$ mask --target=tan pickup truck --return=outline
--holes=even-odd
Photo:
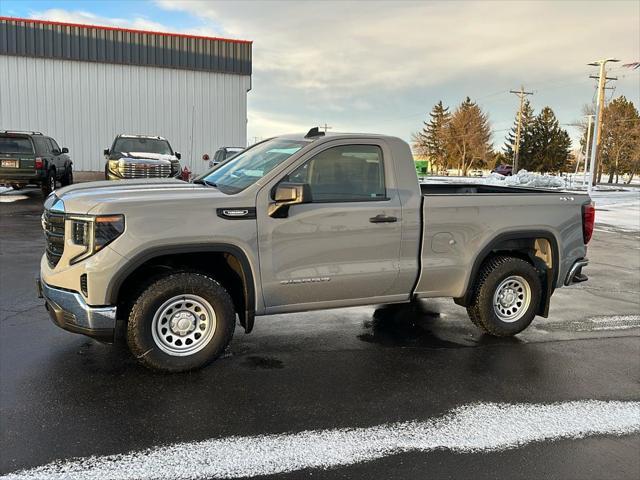
[[[419,185],[409,145],[395,137],[364,134],[325,134],[313,128],[309,133],[271,138],[255,145],[190,183],[172,179],[128,180],[79,184],[57,190],[46,199],[42,222],[48,245],[42,259],[39,285],[54,322],[62,328],[110,342],[125,337],[133,354],[146,366],[165,371],[182,371],[201,367],[219,356],[230,341],[237,321],[250,333],[256,316],[361,305],[410,302],[429,297],[451,297],[466,309],[475,326],[496,337],[518,334],[538,315],[546,316],[554,289],[587,279],[582,272],[594,220],[594,208],[587,194],[470,184]]]

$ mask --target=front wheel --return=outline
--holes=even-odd
[[[231,340],[235,326],[235,312],[232,300],[227,291],[216,281],[202,274],[187,272],[183,272],[165,276],[152,282],[137,299],[130,312],[127,330],[127,342],[131,351],[140,363],[151,369],[169,372],[180,372],[200,368],[217,358],[224,350]]]
[[[529,326],[536,314],[542,296],[542,287],[538,272],[531,264],[520,258],[505,256],[497,256],[488,260],[481,269],[476,282],[472,302],[467,308],[467,312],[473,323],[486,333],[497,337],[511,336],[519,333]]]

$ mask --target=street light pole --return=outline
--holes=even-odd
[[[590,151],[591,136],[592,126],[592,118],[595,115],[587,115],[588,124],[587,133],[586,143],[585,148],[584,167],[583,182],[583,187],[586,182],[587,175],[588,169],[588,164],[590,159],[589,155]],[[591,181],[591,177],[589,177],[589,184],[588,188],[590,192]]]

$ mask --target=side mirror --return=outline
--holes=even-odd
[[[108,149],[104,149],[103,152],[104,155],[107,156],[110,154],[110,150],[107,148]]]
[[[291,205],[307,203],[311,203],[311,194],[310,185],[303,183],[298,183],[282,182],[275,187],[272,196],[275,201],[269,205],[268,211],[268,215],[274,218],[284,218],[288,216],[288,210]]]
[[[69,149],[67,147],[63,147],[61,151],[62,155],[63,154],[69,153]]]
[[[179,152],[175,152],[175,155],[178,160],[182,159],[181,158],[181,153]]]

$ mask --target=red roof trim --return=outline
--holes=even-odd
[[[72,23],[35,19],[31,19],[0,16],[0,20],[25,22],[46,25],[54,25],[63,26],[84,28],[88,29],[93,28],[104,30],[120,31],[125,32],[166,36],[208,40],[214,40],[235,43],[245,43],[252,44],[254,41],[247,40],[223,38],[224,37],[214,37],[195,35],[167,32],[159,32],[155,31],[134,29],[97,25]]]

